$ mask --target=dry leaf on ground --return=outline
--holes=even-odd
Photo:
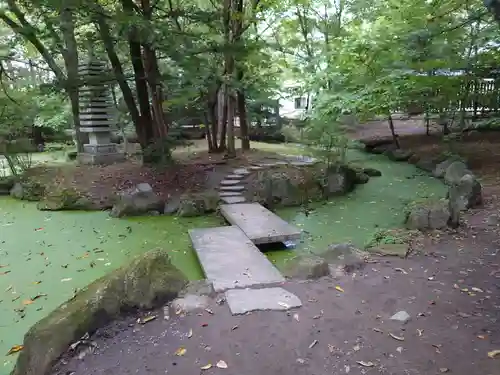
[[[6,355],[11,355],[19,352],[23,350],[24,348],[24,346],[22,345],[16,345],[12,347],[11,348],[7,353]]]
[[[335,288],[337,291],[344,292],[344,289],[339,286],[336,286]]]
[[[497,357],[500,357],[500,350],[494,350],[489,352],[488,353],[488,357],[494,359]]]
[[[364,367],[373,367],[374,365],[374,363],[369,361],[368,362],[362,361],[357,361],[358,364]]]
[[[396,340],[400,341],[404,341],[404,337],[397,336],[391,333],[389,333],[390,337],[391,337]]]
[[[187,351],[186,348],[182,347],[180,347],[175,351],[175,355],[178,356],[183,356],[185,355]]]
[[[199,368],[202,370],[207,370],[211,368],[213,366],[211,365],[213,364],[209,363],[206,365]]]

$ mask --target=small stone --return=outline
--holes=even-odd
[[[392,320],[401,322],[404,324],[405,324],[411,320],[411,316],[405,311],[400,311],[389,318]]]
[[[210,300],[208,296],[190,295],[186,295],[185,297],[179,298],[172,302],[172,306],[175,311],[181,311],[187,313],[198,310],[202,310],[206,308],[209,304]]]

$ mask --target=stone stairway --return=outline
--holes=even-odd
[[[289,161],[278,161],[270,163],[261,163],[245,167],[235,168],[220,182],[219,191],[220,200],[225,203],[220,207],[221,213],[232,226],[189,230],[190,238],[206,277],[212,282],[216,292],[224,292],[232,315],[241,314],[256,310],[286,310],[302,306],[300,298],[278,286],[285,282],[284,278],[255,244],[282,242],[299,239],[301,234],[299,229],[283,220],[259,204],[247,202],[244,194],[246,189],[245,178],[253,172],[281,165],[289,165],[303,166],[313,164],[314,160],[296,160]]]

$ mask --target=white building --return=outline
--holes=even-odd
[[[280,92],[279,102],[280,106],[280,116],[285,118],[294,119],[298,119],[302,118],[305,114],[307,109],[311,109],[311,94],[303,92],[300,88],[300,83],[296,81],[290,81],[285,81],[282,88],[282,92]]]

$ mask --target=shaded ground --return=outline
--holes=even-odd
[[[414,255],[408,259],[382,258],[354,274],[307,283],[289,282],[284,287],[301,297],[304,306],[292,312],[257,312],[242,316],[231,316],[227,306],[219,306],[212,300],[213,315],[205,311],[165,320],[162,311],[157,311],[158,318],[145,325],[137,325],[134,317],[113,324],[99,331],[93,338],[97,346],[96,351],[81,358],[67,358],[55,368],[53,374],[95,375],[114,374],[194,374],[203,372],[208,374],[230,373],[243,375],[266,374],[298,374],[311,375],[334,374],[436,374],[445,373],[498,375],[500,360],[488,358],[487,352],[500,348],[500,258],[496,235],[482,231],[466,233],[464,239],[443,234],[437,243],[429,243],[424,254]],[[405,309],[413,319],[405,325],[389,320],[390,315]],[[220,359],[227,363],[228,371],[214,366]],[[184,356],[176,356],[175,352],[181,346],[187,350]],[[210,362],[214,367],[204,372],[200,368]],[[335,286],[341,286],[345,292],[336,291]]]

